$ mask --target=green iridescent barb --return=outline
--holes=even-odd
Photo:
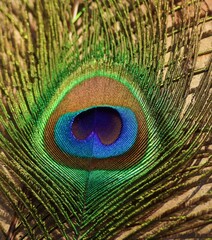
[[[46,0],[15,1],[1,0],[0,7],[0,163],[0,239],[101,239],[206,239],[211,237],[211,147],[209,139],[211,128],[211,58],[212,54],[211,41],[211,8],[208,0],[190,1],[144,1],[114,1]]]

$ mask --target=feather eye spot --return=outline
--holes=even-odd
[[[148,126],[144,110],[146,109],[141,103],[142,97],[138,93],[135,87],[129,87],[129,82],[121,79],[115,79],[104,76],[95,76],[87,79],[75,80],[74,84],[67,90],[65,89],[64,93],[60,91],[55,96],[54,108],[49,116],[44,129],[44,138],[46,149],[53,159],[61,163],[77,169],[109,169],[114,170],[119,169],[128,168],[140,161],[146,152],[148,144]]]

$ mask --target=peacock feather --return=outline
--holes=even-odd
[[[0,4],[0,131],[0,207],[0,219],[1,239],[163,239],[206,239],[211,237],[211,147],[210,143],[211,115],[211,9],[210,0],[148,0],[123,1],[107,0],[84,1],[58,0],[22,0],[14,1],[2,0]]]

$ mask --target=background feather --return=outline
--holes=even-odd
[[[1,133],[0,137],[1,159],[0,187],[1,191],[1,220],[2,238],[9,239],[161,239],[211,238],[211,156],[210,143],[211,117],[211,18],[210,1],[87,1],[83,2],[55,1],[38,1],[1,1],[0,6],[0,19],[2,23],[0,29],[1,93]],[[96,170],[76,169],[52,160],[39,137],[40,130],[51,105],[57,98],[58,91],[64,88],[62,84],[71,76],[71,82],[83,74],[91,76],[93,71],[100,70],[115,76],[120,75],[130,80],[132,85],[138,86],[144,100],[151,130],[148,153],[137,162],[128,156],[129,164],[120,170]]]

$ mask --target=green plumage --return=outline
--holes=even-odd
[[[10,2],[5,0],[0,3],[0,96],[2,100],[0,104],[0,194],[0,225],[3,239],[194,239],[211,237],[211,210],[210,206],[211,188],[210,182],[211,170],[210,139],[211,123],[211,48],[210,44],[211,11],[206,1],[83,1],[49,1],[39,0]],[[135,113],[138,124],[137,138],[130,149],[117,156],[113,154],[126,145],[122,143],[109,156],[102,159],[94,158],[99,154],[95,139],[92,150],[96,147],[97,151],[92,158],[84,158],[76,154],[85,148],[78,147],[74,156],[57,144],[56,126],[61,116],[67,112],[85,111],[90,107],[95,108],[99,107],[103,108],[115,107],[119,115],[127,108]],[[123,119],[132,119],[127,114],[120,120],[122,126],[116,136],[121,136],[124,123]],[[112,127],[116,126],[116,115],[111,112],[107,113],[115,123]],[[76,124],[76,129],[86,129],[84,125]],[[123,142],[130,141],[126,137]]]

